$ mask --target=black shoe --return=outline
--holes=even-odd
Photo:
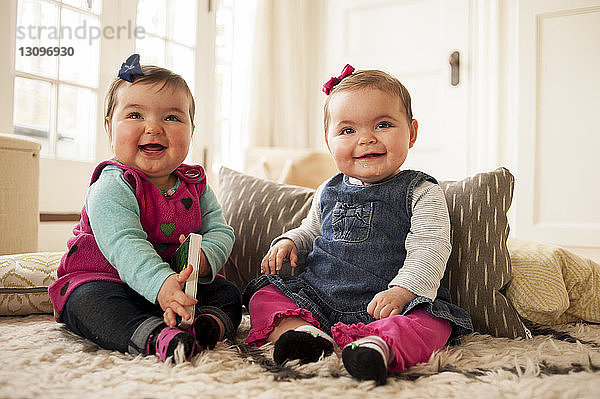
[[[214,349],[221,334],[221,327],[215,318],[207,314],[203,314],[194,319],[193,330],[198,345],[203,348]]]
[[[275,342],[273,357],[276,363],[281,365],[290,360],[298,359],[303,363],[317,362],[323,356],[329,356],[333,351],[333,343],[322,337],[315,337],[307,332],[290,330],[281,335],[279,339]]]
[[[354,346],[351,344],[343,348],[342,355],[343,364],[350,375],[359,380],[374,380],[377,386],[386,384],[387,378],[387,368],[384,360],[381,354],[374,349],[363,346]]]

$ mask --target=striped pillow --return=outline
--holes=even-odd
[[[511,238],[507,243],[511,254],[512,272],[513,278],[507,290],[507,295],[521,316],[530,321],[544,325],[552,325],[583,321],[600,323],[600,265],[590,259],[579,256],[569,250],[556,246]]]

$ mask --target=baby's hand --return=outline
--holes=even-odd
[[[367,312],[376,319],[382,319],[394,315],[398,315],[410,301],[416,298],[416,295],[405,288],[398,286],[394,286],[377,294],[376,294],[367,307]]]
[[[281,270],[282,264],[284,259],[289,258],[292,267],[296,267],[298,258],[296,246],[292,240],[285,238],[276,242],[269,250],[261,262],[261,271],[265,274],[275,274]]]
[[[191,264],[178,274],[172,274],[165,280],[157,296],[158,303],[164,311],[163,318],[166,324],[172,327],[176,325],[176,315],[180,316],[187,321],[191,316],[184,307],[186,306],[195,305],[197,300],[185,294],[182,289],[183,289],[185,282],[190,276],[192,269]]]

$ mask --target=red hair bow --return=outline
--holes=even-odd
[[[333,77],[323,85],[323,92],[328,95],[329,95],[332,89],[346,77],[351,75],[354,71],[355,70],[351,65],[347,64],[343,69],[342,73],[337,77]]]

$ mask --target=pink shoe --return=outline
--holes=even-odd
[[[157,356],[164,362],[171,356],[175,364],[180,363],[188,361],[197,353],[197,345],[194,336],[188,332],[176,327],[164,327],[156,337],[152,335],[149,337],[146,349],[148,354],[154,353]],[[182,353],[177,349],[180,347],[183,349]]]

